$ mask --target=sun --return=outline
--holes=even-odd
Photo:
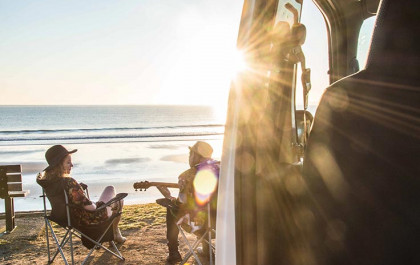
[[[178,46],[176,51],[171,51],[160,66],[166,70],[162,72],[162,78],[159,79],[160,87],[157,97],[158,103],[163,104],[207,105],[212,106],[220,113],[219,117],[225,117],[227,102],[231,83],[236,77],[239,72],[244,71],[247,67],[244,57],[244,53],[236,48],[236,45],[225,41],[221,41],[220,38],[211,38],[208,36],[200,36],[198,32],[198,36],[188,41],[188,45],[182,45]]]
[[[230,69],[231,67],[231,74],[232,78],[236,77],[237,74],[244,71],[248,69],[247,63],[246,62],[245,57],[243,52],[237,49],[234,49],[232,52],[231,64]]]

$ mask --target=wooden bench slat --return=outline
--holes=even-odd
[[[13,182],[22,182],[22,175],[20,174],[7,174],[7,181],[8,183]]]
[[[1,169],[5,170],[7,174],[8,173],[22,172],[21,165],[1,165],[0,168]]]
[[[29,191],[22,191],[22,177],[21,175],[22,169],[21,165],[0,165],[0,197],[4,200],[5,204],[6,222],[6,232],[11,232],[16,227],[15,223],[14,200],[15,197],[26,197]]]
[[[31,192],[28,190],[24,191],[9,191],[9,196],[12,197],[25,197]]]
[[[8,191],[22,191],[22,183],[20,182],[8,182]]]

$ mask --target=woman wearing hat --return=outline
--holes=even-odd
[[[63,197],[62,193],[63,187],[68,197],[70,203],[82,207],[76,208],[71,208],[71,216],[75,218],[79,226],[99,223],[106,220],[112,215],[112,211],[111,207],[107,207],[100,211],[91,212],[102,204],[107,202],[116,196],[116,194],[114,186],[107,186],[102,193],[98,202],[94,203],[86,196],[81,185],[74,179],[70,176],[71,168],[73,167],[71,154],[76,152],[77,150],[68,151],[63,145],[55,145],[47,150],[45,156],[48,163],[48,167],[44,169],[44,172],[38,174],[37,179],[37,183],[43,187],[51,203],[53,203],[50,198],[59,198]],[[118,226],[121,217],[119,216],[113,227],[114,233],[114,241],[121,243],[125,242],[126,238],[122,236]],[[52,212],[51,215],[55,214],[55,218],[59,220],[66,216],[65,210]],[[116,205],[122,207],[122,200],[121,203],[115,203]]]

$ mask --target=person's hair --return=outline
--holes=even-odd
[[[57,165],[45,171],[44,176],[44,178],[48,180],[52,180],[60,178],[69,177],[69,175],[67,174],[65,174],[63,163],[64,159],[68,156],[65,156]]]

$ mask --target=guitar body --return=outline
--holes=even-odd
[[[178,205],[174,202],[166,198],[161,198],[156,200],[156,203],[162,206],[170,209],[174,211],[178,211],[179,209],[179,205]]]

